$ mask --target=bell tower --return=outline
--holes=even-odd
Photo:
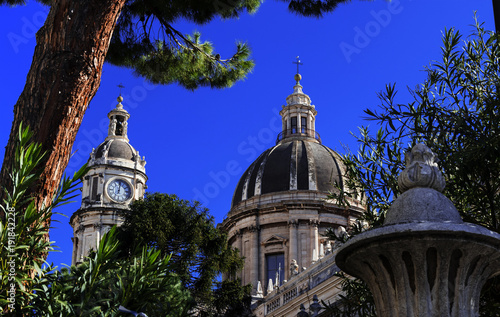
[[[72,264],[74,265],[81,262],[91,249],[97,249],[101,237],[114,225],[120,226],[124,222],[123,212],[127,210],[132,201],[142,198],[145,192],[147,177],[145,170],[145,157],[140,157],[139,152],[130,145],[127,133],[130,115],[122,106],[123,97],[119,95],[116,107],[108,113],[109,122],[107,138],[97,148],[93,149],[87,164],[90,169],[83,178],[82,198],[81,207],[71,216],[70,223],[73,228],[74,235],[72,239],[73,245]]]

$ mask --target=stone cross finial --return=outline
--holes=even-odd
[[[413,147],[411,151],[405,154],[405,159],[406,167],[398,177],[398,183],[401,193],[402,193],[412,188],[419,187],[425,187],[434,189],[440,192],[445,188],[445,181],[443,176],[437,165],[437,160],[434,153],[424,144],[418,144]]]

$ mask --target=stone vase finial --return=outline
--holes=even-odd
[[[401,193],[402,193],[392,204],[386,215],[384,222],[385,225],[400,223],[407,223],[425,221],[463,223],[459,213],[452,202],[441,193],[445,186],[445,182],[444,177],[439,169],[435,155],[425,144],[417,144],[405,156],[407,166],[398,177],[398,181]]]
[[[347,241],[338,251],[335,260],[338,267],[348,274],[361,278],[367,283],[373,295],[378,316],[392,317],[411,316],[467,317],[479,315],[479,302],[481,290],[487,279],[500,273],[500,235],[480,226],[463,222],[452,202],[440,192],[444,187],[444,179],[438,169],[434,155],[425,145],[420,144],[415,146],[407,156],[407,168],[398,176],[403,193],[397,197],[387,212],[383,226],[366,231]]]
[[[405,154],[405,159],[406,167],[398,177],[398,183],[401,193],[402,193],[412,188],[421,187],[431,188],[436,190],[442,192],[445,186],[445,180],[437,164],[437,160],[435,155],[425,144],[418,144],[413,147],[411,151]]]

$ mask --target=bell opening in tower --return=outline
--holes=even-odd
[[[124,123],[124,117],[120,116],[116,116],[117,121],[116,126],[115,135],[118,136],[123,136],[124,130],[124,126],[123,121]]]
[[[291,134],[293,134],[297,133],[297,117],[292,117],[291,120]]]

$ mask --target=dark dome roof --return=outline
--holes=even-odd
[[[99,158],[103,157],[105,149],[108,148],[107,158],[117,158],[122,159],[133,160],[135,155],[136,155],[136,151],[129,143],[124,140],[116,139],[112,139],[107,141],[106,141],[99,145],[96,151],[95,158]]]
[[[258,157],[243,174],[237,186],[233,196],[232,207],[243,201],[257,195],[292,190],[311,190],[323,192],[328,192],[334,189],[333,185],[336,181],[339,185],[343,186],[339,155],[329,148],[319,143],[306,140],[291,140],[293,141],[283,142],[267,150]]]

